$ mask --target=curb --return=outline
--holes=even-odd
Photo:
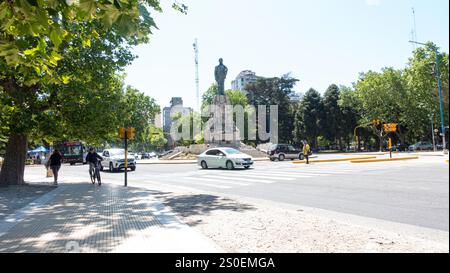
[[[374,159],[376,159],[376,156],[366,156],[364,157],[359,157],[345,158],[333,159],[315,160],[311,160],[308,162],[313,163],[320,163],[335,162],[339,162],[355,160]],[[294,164],[304,164],[307,162],[304,160],[302,161],[297,161],[291,162]]]
[[[352,163],[369,163],[382,162],[397,161],[401,161],[412,160],[419,159],[419,157],[404,157],[400,158],[389,158],[385,159],[361,160],[355,160],[349,161]]]

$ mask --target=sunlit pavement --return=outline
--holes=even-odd
[[[158,190],[179,191],[204,191],[226,196],[240,196],[288,204],[306,206],[368,217],[448,231],[449,227],[449,167],[444,157],[424,156],[417,160],[408,161],[355,164],[347,162],[313,164],[309,165],[296,165],[289,162],[256,162],[251,170],[202,170],[194,164],[182,165],[138,165],[137,171],[128,173],[128,185]],[[61,180],[65,177],[87,177],[88,166],[63,166],[61,173]],[[119,185],[124,185],[124,174],[105,171],[102,175],[104,182]],[[33,178],[45,175],[44,169],[36,168],[27,168],[26,177]]]

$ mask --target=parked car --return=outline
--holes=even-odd
[[[100,169],[103,170],[104,168],[108,168],[110,172],[115,172],[117,171],[125,168],[125,150],[123,149],[105,149],[102,154],[103,159],[101,163]],[[128,165],[127,167],[134,171],[136,170],[136,165],[135,158],[130,154],[129,153],[127,157],[128,159]]]
[[[206,151],[199,155],[198,159],[198,163],[203,169],[214,168],[226,168],[230,170],[237,168],[242,168],[249,169],[253,164],[253,158],[249,155],[243,153],[238,150],[231,148],[214,148]]]
[[[412,151],[414,151],[433,150],[433,144],[432,144],[428,142],[419,142],[410,146],[409,145],[409,150]]]
[[[289,159],[293,160],[295,159],[304,160],[304,155],[302,150],[298,149],[296,149],[293,145],[285,144],[274,144],[269,148],[268,152],[267,152],[271,161],[275,161],[277,159],[280,161],[284,161],[285,159]],[[310,151],[309,156],[313,153]]]
[[[146,152],[144,152],[143,154],[142,152],[141,159],[150,159],[150,154]]]

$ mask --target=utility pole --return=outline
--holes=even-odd
[[[444,155],[448,153],[446,149],[445,128],[445,123],[443,105],[442,84],[442,82],[440,72],[440,63],[439,52],[437,48],[435,49],[436,61],[436,66],[435,71],[438,84],[438,89],[440,101],[440,113],[441,125],[441,129],[443,144],[443,149]],[[414,41],[409,41],[412,43],[418,44],[426,46],[427,44]]]
[[[200,106],[199,89],[199,71],[198,66],[199,62],[198,57],[199,50],[198,49],[198,41],[196,37],[194,44],[193,44],[195,55],[195,62],[196,76],[195,80],[196,84],[196,101],[197,111],[201,112]]]

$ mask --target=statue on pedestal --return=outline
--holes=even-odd
[[[215,79],[217,83],[218,89],[218,95],[220,96],[224,96],[224,88],[225,80],[227,75],[228,69],[223,63],[223,59],[221,57],[219,60],[219,65],[215,67]]]
[[[240,143],[240,137],[233,120],[233,107],[229,98],[225,94],[225,80],[227,75],[228,69],[223,63],[223,59],[219,58],[219,65],[215,67],[214,73],[218,88],[218,92],[214,98],[211,106],[213,119],[211,120],[212,124],[207,127],[213,129],[205,131],[205,143],[223,146],[239,147]],[[228,114],[226,114],[227,108],[228,110]]]

